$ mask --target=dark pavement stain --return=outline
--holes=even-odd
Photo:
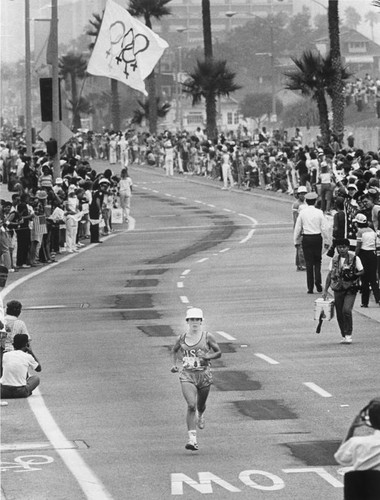
[[[170,270],[168,269],[170,268],[157,268],[153,269],[143,269],[139,270],[134,273],[136,275],[160,275],[165,273]]]
[[[234,344],[228,343],[218,343],[220,348],[221,348],[222,353],[236,353],[236,347]]]
[[[116,295],[115,300],[115,308],[122,309],[138,309],[153,308],[152,294],[124,294],[122,295]]]
[[[123,320],[152,320],[159,319],[162,317],[161,316],[157,311],[153,310],[131,310],[129,311],[124,311],[120,312],[121,316]]]
[[[163,337],[174,336],[176,335],[171,326],[165,325],[146,325],[142,326],[138,326],[137,328],[145,334],[152,337]]]
[[[261,389],[261,384],[257,381],[250,380],[247,372],[241,371],[222,371],[214,373],[214,384],[219,390],[224,391],[246,391],[257,390]]]
[[[127,281],[125,287],[154,287],[158,285],[159,281],[158,279],[132,279]]]
[[[230,220],[222,215],[225,220],[222,224],[214,222],[214,226],[209,230],[207,234],[191,245],[170,254],[156,258],[146,262],[148,264],[153,265],[172,264],[180,262],[180,261],[200,252],[210,249],[231,237],[238,227]],[[213,218],[213,215],[208,217]]]
[[[295,458],[301,461],[308,466],[332,466],[337,464],[334,458],[334,455],[341,443],[341,441],[329,440],[325,441],[311,441],[292,443],[284,443],[283,446],[287,447]]]
[[[234,404],[240,413],[255,420],[274,420],[293,419],[297,419],[298,417],[293,411],[286,407],[283,401],[279,400],[246,400],[244,401],[234,401]]]

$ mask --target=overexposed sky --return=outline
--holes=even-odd
[[[0,62],[13,62],[24,58],[25,51],[24,38],[25,25],[24,10],[25,0],[0,0]],[[344,10],[349,6],[354,7],[363,17],[367,11],[372,10],[379,13],[379,21],[380,19],[380,9],[372,6],[372,0],[339,0],[340,14],[344,18]],[[329,0],[293,0],[296,12],[301,11],[303,4],[311,9],[312,16],[326,12],[325,4],[326,8]],[[50,0],[29,0],[31,11],[31,18],[49,18],[51,13]],[[58,5],[61,6],[68,4],[86,3],[86,6],[94,6],[93,11],[98,11],[99,0],[58,0]],[[362,33],[370,38],[371,34],[370,28],[367,23],[362,22],[358,29]],[[380,44],[380,23],[375,29],[375,41]],[[33,49],[33,23],[31,23],[31,41]],[[66,28],[60,24],[60,31]]]

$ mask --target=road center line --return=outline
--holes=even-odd
[[[65,437],[46,406],[38,388],[34,392],[32,397],[28,398],[29,405],[46,436],[62,459],[66,466],[74,477],[89,500],[111,500],[112,498],[101,482],[86,464],[76,449],[70,449],[70,443]]]
[[[239,242],[241,244],[243,244],[250,240],[255,232],[255,229],[251,229],[253,230],[249,231],[248,235]]]
[[[231,248],[226,248],[221,250],[220,249],[219,253],[223,253],[229,251],[230,249]]]
[[[177,287],[179,288],[183,288],[184,287],[184,283],[182,282],[177,282]]]
[[[270,364],[274,365],[279,364],[279,362],[268,356],[264,354],[260,353],[255,353],[254,355],[259,358],[269,363]]]
[[[191,272],[191,270],[189,269],[187,269],[183,271],[181,275],[181,276],[185,276]]]
[[[208,260],[209,260],[208,256],[207,258],[203,258],[195,262],[199,263],[202,263]]]
[[[320,387],[316,384],[312,382],[306,382],[303,384],[318,394],[322,397],[329,398],[327,397],[332,397],[332,395]]]
[[[228,340],[229,340],[233,341],[237,339],[236,338],[226,332],[222,331],[216,331],[216,333],[217,333]]]
[[[189,299],[185,296],[180,296],[180,298],[181,302],[186,304],[189,303]]]

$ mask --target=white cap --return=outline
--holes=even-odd
[[[189,308],[186,313],[186,320],[189,319],[202,319],[203,321],[203,313],[202,309],[198,308]]]

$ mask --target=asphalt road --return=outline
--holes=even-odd
[[[120,227],[100,245],[93,245],[37,271],[22,271],[10,277],[5,301],[15,297],[24,304],[23,317],[33,337],[33,347],[43,366],[40,389],[28,400],[11,401],[2,411],[2,498],[18,500],[99,500],[201,498],[204,494],[220,500],[227,498],[293,500],[342,499],[343,475],[332,456],[356,412],[378,393],[380,378],[378,367],[380,310],[372,302],[365,314],[356,308],[353,345],[340,345],[336,320],[324,323],[321,334],[315,334],[314,301],[319,295],[307,295],[305,273],[295,271],[289,198],[258,193],[225,192],[219,184],[198,178],[166,178],[161,171],[132,166],[130,172],[135,184],[132,206],[133,225]],[[206,328],[215,333],[224,355],[213,364],[215,383],[208,402],[205,430],[198,432],[199,452],[186,451],[185,407],[177,376],[171,373],[170,347],[186,326],[184,319],[187,306],[203,307]],[[329,261],[324,258],[323,265],[325,272]]]

